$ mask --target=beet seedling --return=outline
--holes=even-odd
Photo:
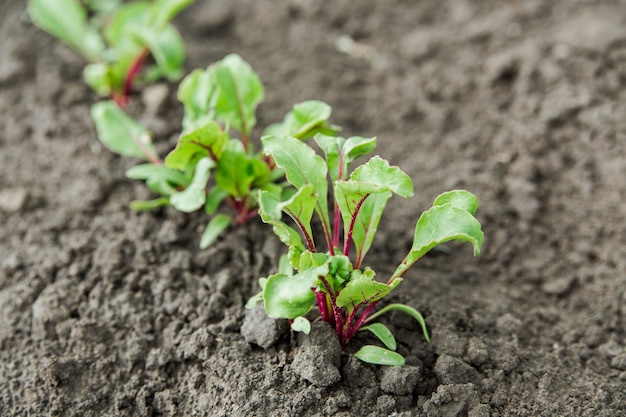
[[[256,110],[264,95],[264,89],[257,75],[240,56],[232,54],[203,70],[195,70],[181,82],[177,96],[184,106],[183,130],[175,149],[162,161],[152,145],[150,133],[111,102],[101,102],[93,106],[91,113],[101,141],[110,149],[119,154],[143,159],[149,162],[127,170],[127,177],[146,181],[148,188],[161,197],[148,201],[136,201],[131,204],[134,209],[143,210],[170,205],[181,212],[192,212],[203,208],[208,216],[213,216],[201,238],[200,247],[205,249],[232,223],[243,223],[256,215],[258,190],[281,194],[284,184],[279,182],[284,175],[262,152],[255,152],[250,136],[256,123]],[[265,133],[275,132],[303,139],[309,138],[319,132],[333,133],[335,128],[326,123],[331,111],[329,106],[319,101],[307,101],[294,106],[282,122],[269,126]],[[234,216],[216,212],[223,203],[233,208]]]
[[[416,225],[412,249],[385,283],[376,281],[374,271],[368,267],[363,268],[363,260],[372,243],[387,201],[394,194],[407,198],[414,194],[411,179],[402,171],[376,155],[350,173],[350,166],[354,160],[373,151],[377,140],[359,137],[348,138],[318,135],[314,138],[325,155],[325,159],[301,141],[291,137],[269,136],[262,139],[265,151],[286,174],[286,179],[295,189],[285,189],[282,194],[268,190],[259,191],[259,212],[264,222],[273,226],[274,232],[288,248],[289,267],[282,265],[281,272],[259,281],[263,290],[249,301],[249,307],[262,300],[269,317],[291,319],[293,330],[308,331],[310,324],[305,317],[316,302],[322,320],[332,325],[343,348],[359,331],[369,330],[387,347],[365,346],[356,353],[356,357],[366,362],[387,365],[402,365],[405,359],[396,352],[396,341],[388,328],[380,323],[371,323],[374,319],[391,310],[403,311],[418,320],[428,340],[426,324],[420,313],[407,305],[391,304],[374,314],[376,304],[401,283],[405,272],[428,251],[441,243],[452,240],[472,243],[475,255],[479,254],[483,239],[481,224],[473,217],[478,207],[477,197],[467,191],[457,190],[441,194],[430,209],[422,213]],[[314,238],[311,223],[314,212],[320,220],[326,251],[322,251]],[[293,220],[295,229],[282,221],[283,212]],[[332,219],[329,213],[328,188],[330,181],[331,187]]]
[[[144,82],[149,83],[163,77],[171,81],[177,81],[182,75],[182,67],[184,60],[184,44],[178,32],[170,22],[180,11],[191,4],[194,0],[170,0],[136,1],[122,4],[120,0],[81,1],[77,0],[29,0],[28,15],[38,27],[59,39],[78,53],[88,62],[83,73],[85,82],[102,96],[109,96],[121,106],[125,105],[141,74]],[[147,65],[150,56],[154,59],[156,65]]]

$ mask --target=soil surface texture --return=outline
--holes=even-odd
[[[395,332],[406,367],[371,366],[354,359],[352,353],[369,340],[360,336],[341,354],[324,326],[316,324],[311,336],[292,341],[284,326],[242,306],[258,289],[257,279],[275,272],[284,247],[260,219],[233,230],[205,251],[197,246],[207,219],[202,213],[180,214],[169,208],[136,214],[127,206],[131,200],[151,197],[143,184],[126,178],[124,172],[139,161],[114,155],[98,143],[88,110],[99,98],[82,82],[82,58],[24,20],[25,0],[0,2],[0,416],[470,416],[626,416],[626,12],[625,1],[555,0],[443,0],[333,0],[199,0],[175,20],[188,48],[186,70],[205,67],[230,53],[238,53],[257,71],[267,90],[259,110],[258,127],[279,121],[295,102],[318,98],[333,106],[332,122],[343,127],[342,136],[378,136],[378,153],[411,175],[417,193],[411,200],[391,199],[367,262],[385,280],[411,247],[415,221],[439,193],[459,187],[477,194],[486,238],[481,257],[473,258],[470,245],[448,244],[419,261],[386,303],[404,302],[422,311],[433,335],[427,344],[415,322],[399,314],[382,319]],[[161,83],[133,97],[130,108],[153,132],[162,156],[175,145],[183,108],[175,99],[176,85]]]

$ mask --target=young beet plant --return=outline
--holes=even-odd
[[[278,195],[284,186],[278,182],[285,174],[260,152],[256,152],[250,138],[252,130],[256,123],[256,108],[263,98],[264,91],[261,82],[250,66],[237,55],[230,55],[204,70],[195,70],[182,81],[177,94],[184,107],[183,131],[176,147],[162,161],[154,148],[149,131],[131,118],[112,102],[101,102],[93,106],[91,113],[101,141],[111,150],[119,154],[143,159],[148,162],[127,170],[127,177],[145,180],[148,188],[160,196],[153,200],[132,202],[131,206],[139,211],[170,205],[181,212],[192,212],[203,208],[208,216],[213,216],[201,238],[200,247],[205,249],[232,223],[243,223],[256,215],[258,206],[256,197],[260,189]],[[308,101],[294,106],[282,122],[268,127],[266,133],[274,132],[303,139],[321,132],[332,133],[335,129],[326,123],[331,111],[329,106],[318,101]],[[232,208],[234,216],[216,212],[223,202]]]
[[[264,222],[271,224],[276,235],[289,247],[288,254],[289,265],[282,264],[280,273],[259,281],[263,290],[249,301],[248,308],[262,300],[269,317],[290,319],[294,330],[308,332],[311,324],[305,317],[316,302],[322,320],[333,326],[343,348],[360,331],[369,330],[387,347],[363,346],[355,356],[366,362],[385,365],[402,365],[405,359],[396,352],[396,342],[388,327],[371,321],[388,311],[397,310],[407,313],[418,321],[428,339],[425,321],[419,312],[405,304],[390,304],[374,314],[377,303],[401,283],[405,272],[428,251],[443,242],[454,240],[471,243],[477,256],[483,241],[481,226],[474,216],[478,206],[477,198],[467,191],[457,190],[448,192],[437,197],[432,208],[422,214],[417,222],[412,249],[385,283],[377,281],[373,270],[363,266],[363,258],[370,248],[387,201],[393,193],[405,198],[413,196],[412,182],[404,172],[376,155],[349,174],[350,166],[354,160],[373,151],[377,140],[359,137],[347,139],[319,134],[314,138],[325,155],[325,160],[310,147],[295,138],[275,136],[263,137],[264,150],[286,174],[286,179],[294,188],[284,189],[282,195],[271,190],[261,190],[259,196],[260,214]],[[311,222],[314,212],[320,219],[327,251],[322,251],[313,236]],[[291,227],[281,220],[283,212],[292,219],[296,227]],[[329,178],[332,185],[331,202],[328,201]],[[333,207],[332,218],[329,214],[329,203]]]
[[[84,78],[86,83],[102,96],[110,96],[119,106],[124,106],[138,81],[149,83],[163,77],[171,81],[178,80],[182,75],[182,67],[184,60],[184,44],[178,32],[169,22],[181,11],[195,0],[169,0],[135,1],[122,4],[120,0],[30,0],[28,6],[28,15],[38,27],[56,37],[81,55],[88,63],[84,70]],[[154,59],[155,65],[147,65],[150,56]]]

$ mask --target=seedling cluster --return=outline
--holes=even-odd
[[[206,249],[231,223],[242,224],[258,213],[289,250],[280,263],[278,273],[259,280],[261,291],[248,302],[247,308],[262,302],[269,317],[289,319],[293,330],[308,333],[314,305],[321,319],[333,327],[343,349],[361,331],[371,331],[385,347],[366,345],[354,355],[363,361],[383,365],[402,365],[405,359],[396,352],[397,344],[389,328],[374,320],[390,310],[403,311],[418,321],[428,341],[429,337],[424,318],[417,310],[405,304],[389,304],[375,313],[376,305],[402,282],[405,272],[436,245],[453,240],[470,243],[478,256],[484,238],[481,226],[474,216],[479,204],[476,197],[468,191],[456,190],[441,194],[417,220],[412,247],[393,274],[382,282],[375,279],[376,273],[362,262],[372,245],[387,202],[393,194],[409,199],[414,193],[410,177],[377,155],[353,170],[354,162],[374,151],[377,138],[337,137],[338,128],[328,123],[332,108],[321,101],[308,101],[295,105],[282,122],[268,126],[262,133],[260,150],[256,151],[251,136],[256,123],[256,110],[264,95],[263,85],[250,66],[237,55],[229,55],[204,70],[195,70],[182,80],[177,94],[185,109],[178,144],[164,159],[159,156],[153,144],[151,132],[123,111],[140,73],[146,83],[161,77],[178,80],[185,54],[181,38],[169,21],[194,0],[115,1],[111,0],[30,0],[28,11],[33,22],[77,51],[89,62],[84,71],[84,80],[100,94],[113,100],[96,103],[90,110],[100,141],[113,152],[146,161],[126,171],[129,178],[145,181],[148,188],[158,196],[152,200],[131,202],[133,208],[141,211],[168,205],[184,213],[202,210],[211,217],[199,244]],[[314,235],[314,216],[319,223],[322,237]],[[323,157],[305,142],[313,138]],[[230,215],[218,210],[225,204],[233,210]],[[283,221],[283,214],[292,219],[290,225]],[[147,65],[151,55],[155,65]]]
[[[183,75],[182,71],[185,55],[183,42],[177,30],[170,22],[181,11],[195,0],[173,0],[135,1],[124,3],[119,0],[30,0],[28,6],[28,15],[38,27],[56,37],[81,55],[88,63],[84,69],[83,75],[86,83],[102,96],[108,96],[121,106],[124,106],[137,83],[149,83],[163,77],[171,81],[176,81]],[[154,65],[148,65],[150,56],[154,61]]]
[[[436,198],[432,208],[422,214],[417,223],[411,250],[386,282],[375,281],[375,271],[363,265],[363,259],[371,246],[387,201],[394,194],[407,198],[413,195],[412,181],[404,172],[376,155],[350,173],[351,164],[358,158],[372,152],[376,144],[376,138],[351,137],[347,139],[319,134],[314,139],[326,158],[317,155],[311,147],[293,137],[267,136],[262,139],[265,151],[286,174],[286,179],[293,188],[287,188],[280,194],[265,189],[259,192],[260,214],[264,222],[273,226],[274,232],[288,248],[288,265],[284,262],[281,272],[259,281],[263,290],[249,301],[249,307],[262,300],[268,316],[292,320],[292,329],[307,332],[311,326],[306,317],[316,303],[321,319],[334,327],[341,346],[345,347],[358,331],[368,330],[380,339],[386,348],[369,345],[360,349],[355,355],[366,362],[388,365],[402,365],[405,359],[396,352],[396,342],[390,330],[381,323],[371,323],[374,319],[391,310],[401,310],[418,320],[428,340],[425,321],[419,312],[407,305],[391,304],[374,314],[375,305],[402,282],[404,273],[428,251],[441,243],[453,240],[471,243],[477,256],[483,241],[481,226],[474,216],[478,206],[477,197],[466,191],[458,190],[445,193]],[[314,213],[319,218],[325,241],[324,250],[316,243],[311,225]],[[295,228],[282,221],[283,213],[292,219]],[[329,187],[332,201],[328,201]],[[329,206],[333,207],[331,219]]]
[[[257,75],[240,56],[232,54],[203,70],[194,70],[181,83],[177,95],[185,109],[181,133],[177,146],[162,161],[152,145],[151,133],[111,102],[98,103],[92,107],[92,116],[101,141],[110,149],[118,154],[145,159],[147,163],[136,166],[127,171],[127,177],[146,181],[147,187],[160,197],[149,201],[135,201],[130,205],[139,211],[170,205],[181,212],[191,212],[203,209],[211,218],[200,241],[201,248],[206,248],[232,223],[242,224],[257,214],[257,197],[259,189],[280,195],[284,186],[282,179],[284,174],[261,152],[256,152],[250,136],[256,123],[256,110],[264,95],[264,89]],[[269,126],[265,132],[279,132],[284,135],[305,139],[319,132],[334,133],[334,128],[327,123],[331,111],[329,106],[319,101],[307,101],[294,106],[282,122]],[[232,209],[234,216],[216,212],[224,203]]]

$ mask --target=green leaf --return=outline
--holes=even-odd
[[[330,259],[329,255],[325,253],[312,252],[308,250],[303,252],[300,259],[300,263],[298,266],[298,270],[305,270],[328,264],[329,266],[329,270],[330,272],[330,267],[329,263]]]
[[[169,197],[161,197],[156,199],[150,200],[137,200],[130,202],[130,206],[133,210],[140,211],[145,211],[160,207],[169,205]]]
[[[389,191],[383,186],[367,183],[361,183],[350,180],[351,181],[336,181],[334,189],[336,202],[342,216],[344,227],[344,236],[348,237],[352,227],[352,240],[354,243],[356,251],[356,265],[360,265],[361,261],[371,245],[387,201],[391,195],[391,191]],[[355,219],[354,223],[351,221]]]
[[[227,229],[231,222],[231,218],[227,215],[223,214],[219,214],[214,217],[210,221],[202,235],[199,246],[201,249],[205,249],[209,247],[217,238],[223,231]]]
[[[149,189],[154,192],[161,195],[168,196],[176,192],[178,187],[187,187],[190,182],[189,178],[179,171],[171,169],[161,164],[156,164],[151,163],[147,164],[142,164],[131,168],[126,171],[126,176],[132,179],[145,180]]]
[[[183,103],[185,112],[182,124],[185,131],[191,130],[209,122],[214,120],[214,113],[213,109],[217,94],[217,85],[215,82],[213,74],[213,67],[206,70],[196,69],[186,76],[181,82],[179,86],[177,95],[179,100]]]
[[[401,366],[405,364],[404,358],[399,354],[390,350],[376,346],[371,345],[367,345],[362,347],[359,351],[355,353],[355,357],[364,362],[378,365]]]
[[[241,132],[243,136],[247,137],[256,123],[255,111],[258,104],[262,101],[264,94],[263,87],[257,75],[247,63],[239,55],[231,54],[215,64],[215,75],[219,89],[215,110],[219,118],[230,126]]]
[[[296,317],[293,321],[291,325],[292,330],[297,332],[301,332],[305,334],[309,334],[311,329],[311,325],[310,321],[303,317]]]
[[[170,168],[186,171],[193,169],[198,160],[204,157],[210,157],[215,160],[219,160],[224,149],[229,140],[228,134],[215,122],[210,122],[181,136],[176,147],[165,159],[165,164]]]
[[[364,273],[359,270],[354,270],[347,285],[341,291],[337,297],[336,303],[340,307],[345,307],[350,312],[356,308],[375,302],[381,299],[385,296],[401,282],[401,279],[394,280],[391,284],[382,283],[374,280],[374,271],[366,269]]]
[[[164,179],[174,185],[186,186],[190,181],[186,176],[179,171],[171,169],[163,165],[149,163],[147,164],[142,164],[132,167],[126,171],[126,176],[131,179],[145,180],[154,177],[159,177]]]
[[[152,19],[152,26],[158,29],[162,28],[168,24],[172,19],[184,9],[193,3],[196,0],[155,0],[152,5],[153,16]]]
[[[328,274],[328,265],[324,265],[309,269],[292,276],[277,274],[269,277],[263,294],[266,312],[270,317],[277,318],[284,318],[293,319],[297,317],[305,315],[311,308],[315,299],[315,296],[312,288],[316,287],[319,277]]]
[[[91,109],[91,115],[97,130],[99,138],[106,147],[112,151],[124,156],[131,156],[140,158],[151,161],[158,161],[159,159],[155,149],[152,144],[151,136],[148,130],[128,116],[112,101],[106,101],[94,104]]]
[[[326,123],[331,114],[332,110],[330,106],[323,102],[315,100],[310,100],[294,105],[291,111],[285,117],[283,122],[271,125],[264,131],[264,135],[272,135],[285,137],[288,136],[295,137],[299,139],[306,139],[312,137],[321,130],[326,131],[331,130]]]
[[[322,226],[327,236],[330,234],[330,225],[328,213],[327,198],[328,185],[327,180],[327,169],[326,164],[320,156],[316,155],[314,150],[299,140],[294,138],[281,138],[274,136],[268,136],[261,139],[266,153],[272,156],[277,165],[285,171],[288,182],[298,189],[310,184],[313,186],[317,199],[315,210],[322,221]]]
[[[413,245],[409,253],[395,271],[392,277],[400,277],[420,258],[434,247],[442,243],[453,240],[472,243],[474,251],[474,257],[478,255],[484,239],[480,224],[469,211],[449,204],[436,205],[421,215],[416,225]]]
[[[432,206],[442,206],[447,204],[467,211],[474,216],[478,209],[478,200],[475,195],[465,190],[455,190],[443,193],[436,198]]]
[[[372,152],[376,146],[376,138],[352,137],[346,140],[345,138],[319,134],[315,136],[315,140],[323,151],[325,155],[328,166],[331,179],[334,182],[341,179],[347,178],[351,164],[358,158]]]
[[[254,185],[264,183],[270,177],[270,172],[265,162],[249,155],[239,140],[230,140],[227,144],[222,153],[218,163],[215,177],[217,186],[235,198],[246,198]]]
[[[83,0],[83,4],[90,10],[98,14],[109,14],[113,12],[117,8],[121,5],[122,1],[120,0]]]
[[[355,170],[350,176],[350,181],[335,181],[335,189],[336,202],[340,210],[344,226],[344,236],[351,236],[356,250],[356,267],[360,265],[363,258],[371,246],[386,204],[392,192],[404,197],[410,197],[413,193],[412,183],[409,177],[397,167],[391,167],[387,162],[376,155],[366,163]],[[360,150],[366,150],[367,146]]]
[[[180,192],[173,193],[170,197],[170,202],[175,209],[184,212],[192,212],[198,210],[205,204],[207,191],[206,190],[207,185],[210,175],[210,171],[216,164],[209,158],[201,158],[198,162],[195,168],[195,172],[192,181],[186,189]]]
[[[354,181],[359,182],[374,184],[378,186],[386,188],[398,195],[405,198],[409,198],[413,196],[413,186],[410,177],[399,168],[394,166],[390,166],[388,162],[378,156],[374,156],[366,163],[357,168],[351,175],[350,179]]]
[[[279,201],[275,195],[267,191],[260,191],[258,199],[259,205],[259,211],[262,221],[273,226],[274,233],[278,236],[282,243],[289,247],[288,258],[292,268],[297,268],[300,262],[300,256],[306,249],[298,232],[280,220],[281,216],[281,210],[276,208]]]
[[[364,257],[371,247],[380,221],[387,202],[391,196],[391,191],[386,192],[371,194],[363,203],[355,222],[352,236],[356,252],[356,265],[361,265]]]
[[[110,73],[110,69],[108,65],[104,63],[93,63],[85,66],[83,73],[83,77],[86,83],[97,93],[102,96],[106,96],[110,95],[114,88]]]
[[[182,66],[184,62],[185,54],[183,41],[178,32],[174,27],[170,25],[156,31],[152,28],[144,26],[136,26],[129,30],[128,34],[134,37],[138,43],[148,48],[154,59],[159,69],[160,73],[170,81],[176,81],[182,76]]]
[[[287,255],[284,254],[280,256],[278,269],[279,273],[287,275],[293,275],[293,270],[290,264],[289,259]]]
[[[129,28],[148,27],[150,22],[150,17],[152,13],[150,2],[144,1],[135,1],[124,3],[121,7],[117,8],[114,13],[109,19],[103,31],[104,37],[109,45],[114,49],[113,53],[118,55],[114,58],[120,59],[120,55],[135,55],[134,53],[130,53],[131,49],[140,50],[141,46],[133,38],[129,36]]]
[[[393,310],[397,310],[409,315],[415,319],[419,323],[421,327],[426,340],[430,343],[430,338],[425,319],[418,311],[411,307],[407,305],[403,304],[392,304],[385,307],[374,314],[370,315],[365,322],[369,322],[375,319],[389,311]]]
[[[315,246],[313,239],[313,235],[310,224],[313,212],[317,201],[313,185],[307,184],[300,189],[286,201],[279,201],[277,197],[271,193],[265,192],[262,197],[262,205],[264,212],[269,214],[275,220],[281,219],[281,212],[283,212],[293,219],[306,241],[309,248],[314,248]]]
[[[395,351],[397,347],[396,341],[392,333],[384,324],[380,323],[375,323],[370,325],[361,327],[360,331],[366,330],[371,332],[389,349]]]
[[[30,0],[28,4],[28,13],[33,22],[41,29],[56,37],[80,54],[87,60],[93,62],[100,60],[105,48],[104,43],[97,31],[89,25],[87,18],[87,12],[78,0]]]

